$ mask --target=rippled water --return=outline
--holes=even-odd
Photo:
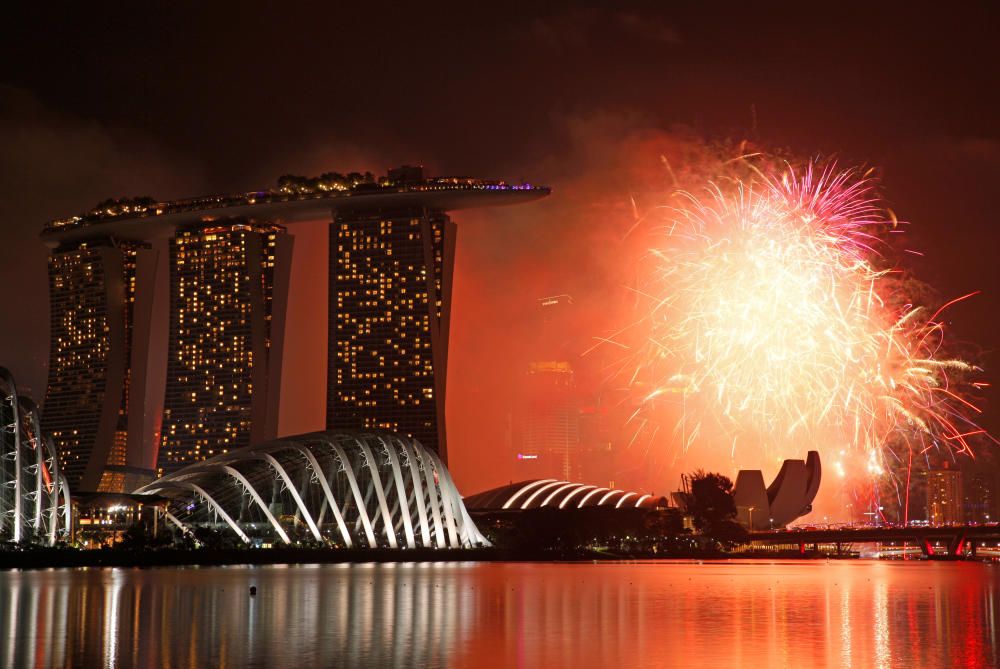
[[[17,571],[0,573],[0,666],[149,667],[571,667],[575,669],[639,667],[998,667],[997,617],[1000,606],[1000,567],[973,563],[803,562],[621,563],[582,564],[464,563]]]

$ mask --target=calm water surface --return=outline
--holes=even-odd
[[[464,563],[129,569],[92,569],[0,572],[0,666],[7,667],[502,667],[591,668],[650,667],[998,667],[997,617],[1000,607],[1000,567],[986,564],[903,563],[858,561],[816,562],[613,563],[583,564]],[[255,598],[248,595],[251,584],[259,589]]]

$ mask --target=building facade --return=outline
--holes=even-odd
[[[996,492],[997,474],[988,468],[981,471],[973,471],[963,478],[964,512],[964,518],[966,522],[977,523],[988,523],[998,520],[996,509]]]
[[[229,219],[180,228],[170,242],[170,319],[166,386],[157,470],[167,474],[188,464],[276,436],[282,346],[292,243],[283,226],[246,219]]]
[[[171,526],[189,536],[199,527],[214,529],[225,542],[268,547],[309,542],[341,548],[469,548],[489,545],[470,517],[444,463],[434,452],[399,434],[365,431],[361,433],[321,432],[286,437],[221,454],[169,474],[136,492],[166,498]]]
[[[51,341],[47,388],[43,416],[44,429],[52,435],[70,485],[77,490],[123,491],[128,485],[138,485],[148,469],[142,424],[145,399],[145,363],[156,256],[146,243],[99,238],[55,248],[48,260]]]
[[[442,212],[421,208],[398,210],[337,210],[330,228],[328,387],[326,424],[329,430],[389,430],[414,438],[447,462],[445,430],[445,397],[456,225]]]
[[[333,430],[392,430],[416,439],[446,460],[444,418],[455,230],[447,211],[525,202],[548,196],[549,189],[466,177],[425,178],[421,168],[403,166],[377,179],[372,175],[327,173],[314,178],[284,175],[275,187],[249,192],[160,201],[150,197],[109,199],[80,214],[48,222],[40,237],[53,250],[49,265],[53,332],[45,420],[57,441],[68,473],[80,491],[110,493],[135,490],[137,476],[166,475],[180,467],[277,436],[282,354],[293,241],[282,226],[299,221],[330,220],[329,326],[326,424]],[[169,297],[157,290],[169,273]]]
[[[964,522],[964,504],[962,478],[961,471],[954,469],[930,470],[927,475],[927,521],[933,525],[960,524]]]
[[[537,300],[535,314],[535,336],[532,346],[531,358],[521,377],[514,422],[517,435],[514,440],[513,480],[537,477],[570,480],[582,480],[582,465],[580,454],[581,404],[576,382],[574,363],[579,354],[572,339],[573,330],[570,325],[573,301],[569,295],[556,295]]]

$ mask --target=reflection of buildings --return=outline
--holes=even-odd
[[[480,584],[475,573],[456,563],[392,563],[262,567],[143,570],[108,570],[101,579],[76,569],[57,579],[43,571],[16,570],[0,573],[0,621],[12,623],[0,626],[0,666],[9,667],[143,667],[228,666],[419,667],[442,666],[467,647],[479,602],[469,593]],[[251,585],[260,589],[259,597],[246,596]]]
[[[156,255],[147,244],[105,237],[59,245],[49,258],[50,316],[51,343],[48,382],[42,422],[57,446],[72,489],[119,491],[125,489],[127,473],[142,474],[150,464],[143,454],[142,431],[144,399],[145,363],[149,337],[149,316],[152,305],[151,281]]]
[[[400,168],[377,180],[371,175],[329,173],[316,178],[283,176],[277,189],[163,202],[145,198],[106,201],[85,214],[47,223],[41,237],[53,250],[49,262],[52,334],[48,391],[42,418],[54,437],[72,485],[82,491],[118,492],[132,489],[157,466],[164,471],[276,435],[281,354],[291,248],[283,224],[309,220],[332,219],[330,246],[330,327],[327,425],[332,429],[391,428],[416,437],[445,458],[444,402],[455,229],[444,211],[525,202],[548,195],[547,189],[465,177],[424,178],[421,168]],[[157,385],[150,340],[157,265],[153,242],[170,238],[170,321],[167,372],[160,438],[153,433],[164,387]]]
[[[166,387],[158,467],[161,473],[173,471],[189,463],[276,436],[281,354],[281,344],[293,242],[281,226],[257,223],[241,218],[181,229],[170,242],[170,321]]]
[[[930,470],[927,475],[927,520],[932,524],[961,524],[964,520],[962,481],[962,475],[960,471],[955,469]]]

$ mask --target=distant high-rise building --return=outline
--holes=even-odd
[[[611,487],[615,487],[615,462],[611,427],[613,416],[598,393],[597,403],[581,406],[579,417],[580,481]]]
[[[327,428],[333,430],[393,430],[413,437],[447,461],[445,430],[445,400],[456,227],[446,214],[424,208],[406,209],[336,210],[330,230],[329,328]]]
[[[930,470],[927,475],[927,519],[932,524],[961,524],[964,520],[962,475],[959,470],[953,469]]]
[[[964,512],[964,520],[968,522],[982,523],[996,521],[998,517],[996,510],[996,492],[997,474],[992,471],[975,471],[963,478]]]
[[[532,358],[521,380],[517,416],[519,437],[514,458],[514,478],[539,477],[567,480],[580,480],[582,474],[580,454],[580,405],[573,366],[569,359],[574,358],[570,341],[569,312],[572,308],[572,298],[566,294],[538,299],[536,312],[538,325]]]
[[[170,473],[184,465],[276,436],[281,359],[292,241],[281,225],[244,219],[226,219],[180,228],[170,242],[170,321],[166,388],[157,467],[161,473]]]
[[[573,371],[569,363],[564,361],[537,361],[529,364],[523,394],[523,414],[521,447],[518,457],[520,463],[529,467],[525,472],[533,470],[533,474],[549,478],[577,481],[581,478],[579,450],[580,438],[579,425],[580,409],[577,399]]]
[[[144,243],[94,237],[84,241],[67,243],[55,248],[49,258],[50,320],[50,360],[42,423],[55,442],[68,482],[73,490],[120,492],[139,486],[150,473],[142,426],[145,389],[145,368],[156,254]]]

